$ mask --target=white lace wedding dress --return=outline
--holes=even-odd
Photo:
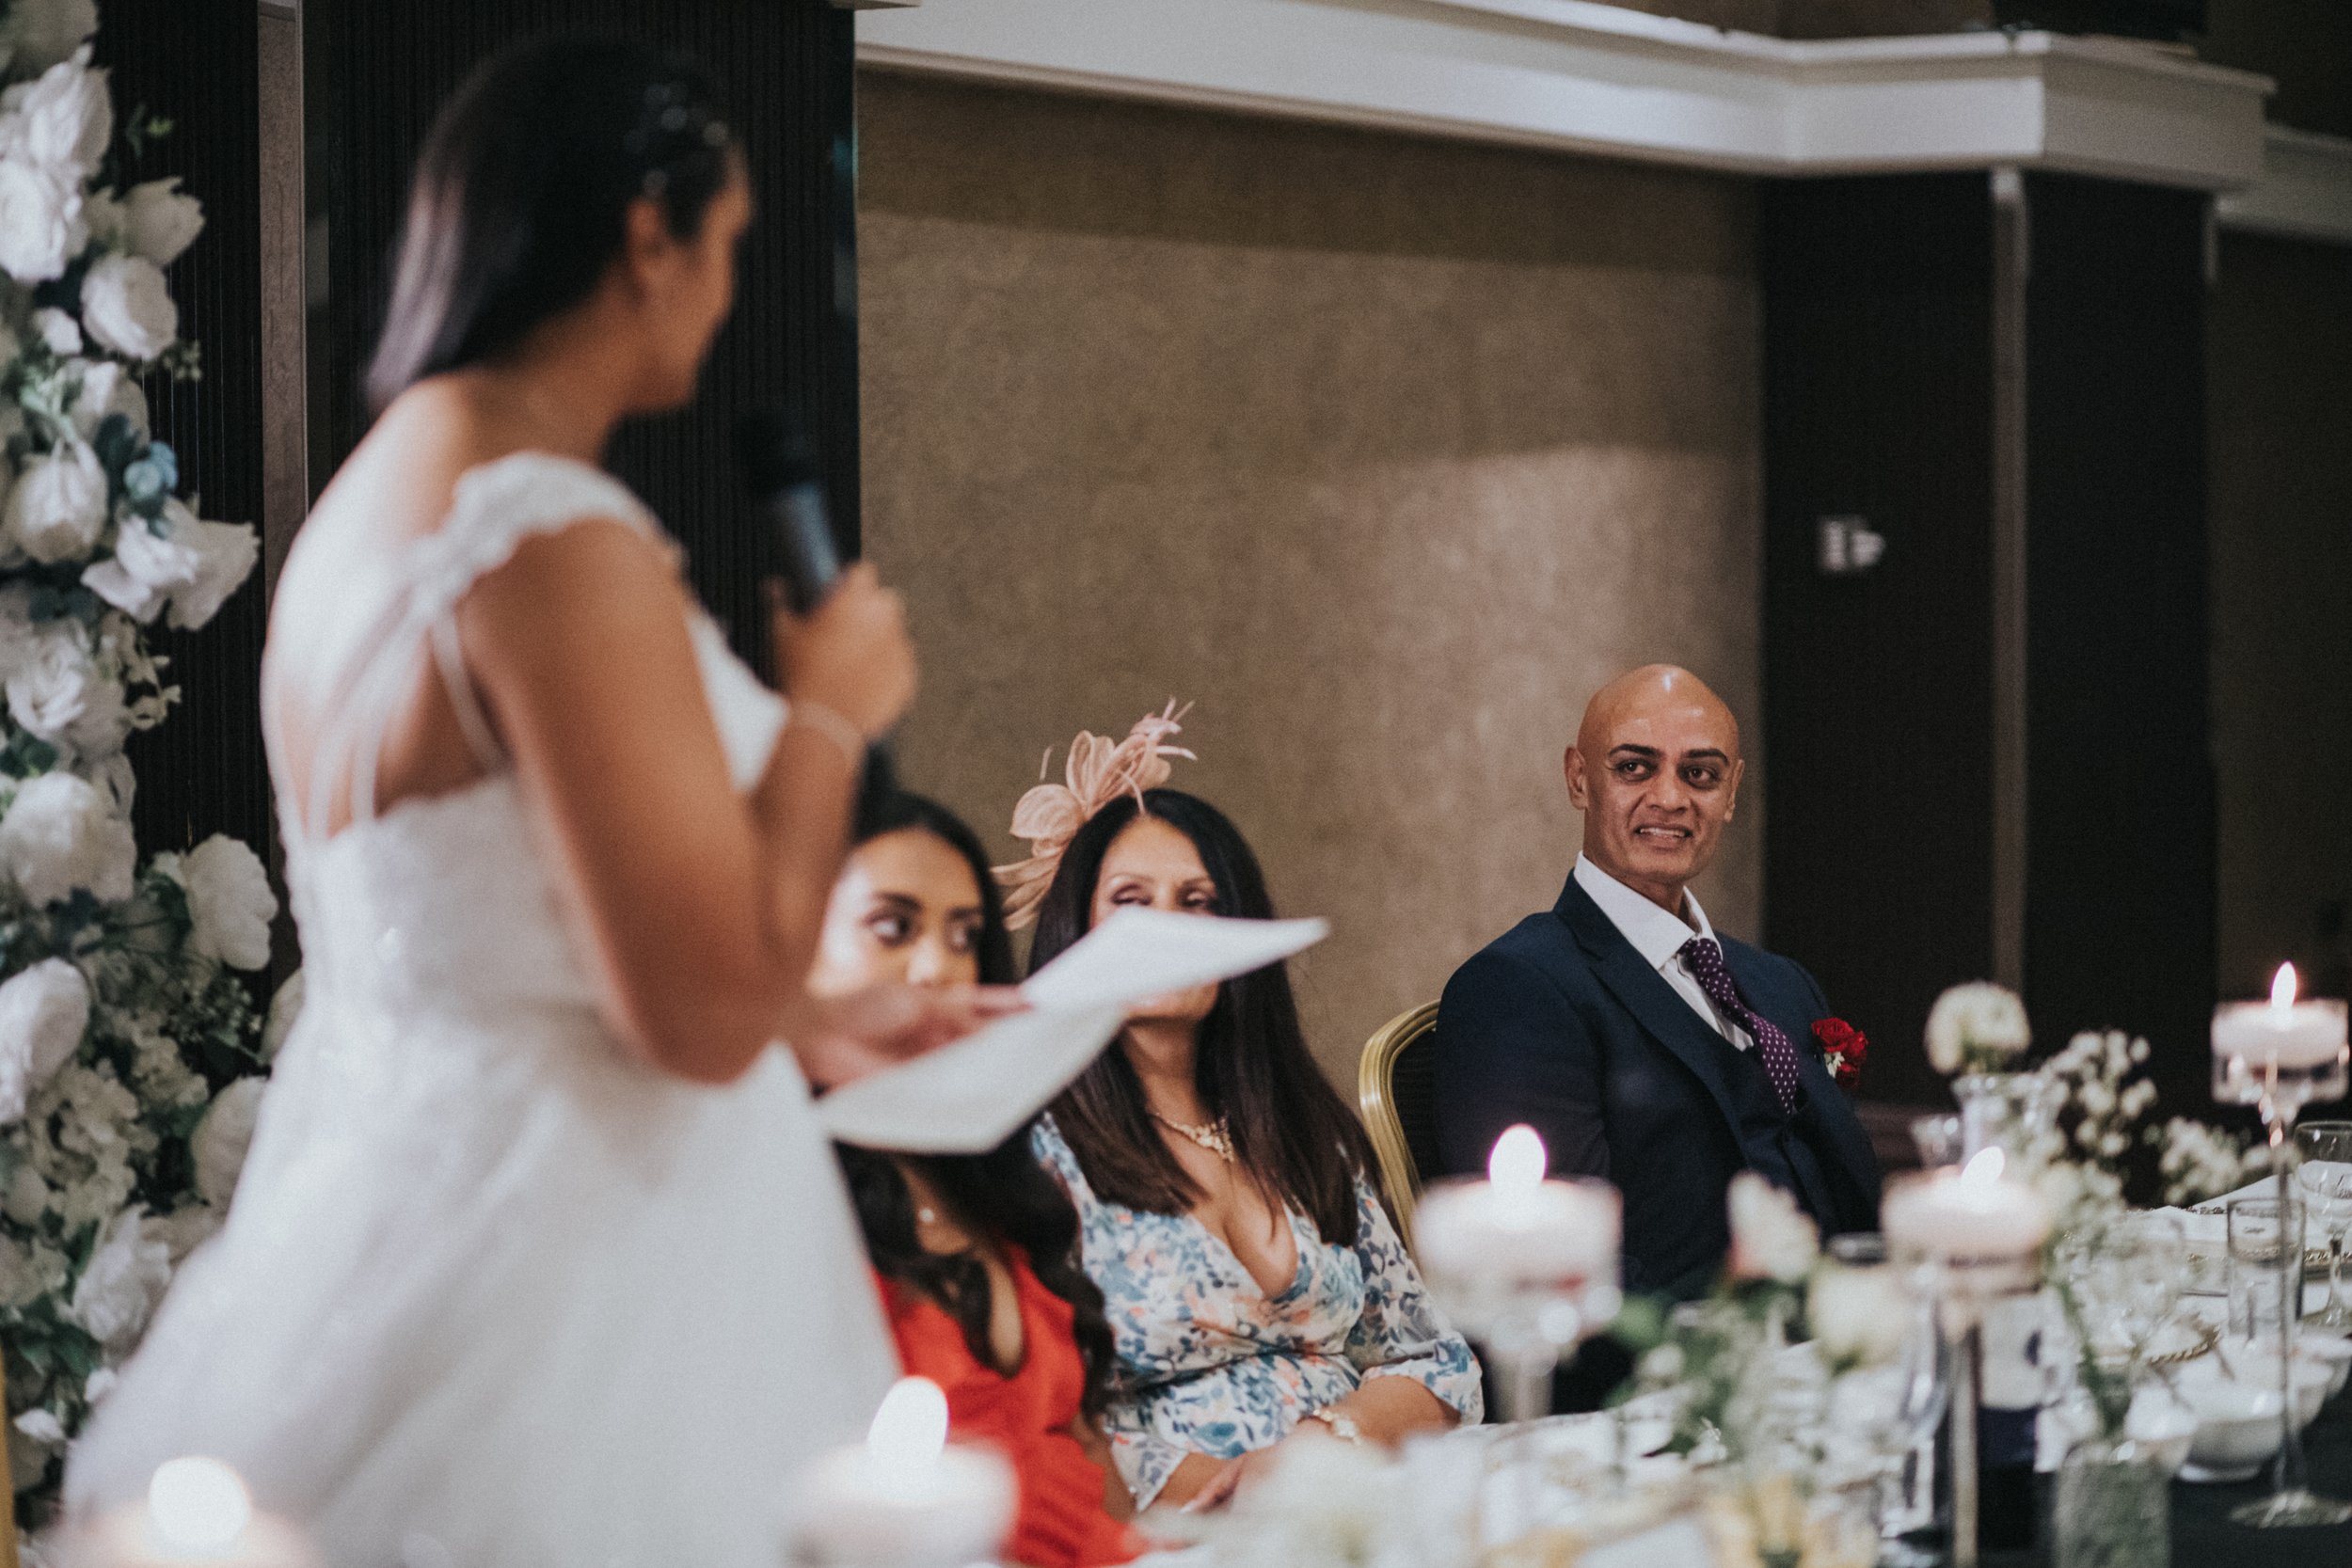
[[[453,607],[525,536],[596,515],[660,529],[624,486],[580,463],[524,452],[470,471],[441,531],[415,545],[393,601],[362,623],[322,689],[337,692],[321,757],[352,757],[353,822],[326,840],[323,794],[298,816],[279,792],[307,970],[305,1008],[277,1064],[249,1161],[223,1232],[190,1260],[68,1466],[68,1507],[86,1511],[141,1495],[155,1465],[183,1452],[218,1455],[244,1472],[261,1503],[309,1527],[336,1568],[775,1568],[783,1490],[797,1463],[862,1431],[895,1368],[840,1180],[792,1057],[776,1048],[732,1087],[703,1087],[660,1076],[629,1056],[602,1025],[509,768],[452,794],[371,812],[373,763],[387,718],[430,657],[453,673]],[[709,705],[739,787],[759,775],[782,722],[782,704],[730,656],[715,626],[697,613],[691,627]],[[495,747],[461,677],[451,682],[477,746]]]

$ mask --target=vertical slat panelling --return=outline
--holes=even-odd
[[[115,101],[125,118],[138,108],[171,119],[176,127],[127,177],[139,180],[177,175],[206,206],[207,228],[168,274],[185,336],[202,345],[202,378],[193,383],[149,382],[155,435],[174,446],[187,487],[207,517],[259,524],[262,511],[262,384],[258,31],[255,0],[104,0],[96,57],[112,70]],[[161,729],[135,738],[130,752],[140,781],[135,818],[143,847],[180,849],[216,831],[231,832],[268,855],[273,825],[259,717],[258,670],[266,618],[258,572],[203,632],[154,634],[183,700]]]
[[[847,544],[856,545],[857,436],[851,198],[851,16],[816,0],[309,0],[310,132],[320,142],[331,306],[312,334],[327,435],[320,458],[339,461],[366,427],[358,383],[381,320],[390,259],[414,154],[439,104],[478,61],[513,40],[554,28],[628,36],[695,54],[715,74],[749,156],[759,215],[743,251],[737,313],[716,346],[700,398],[691,409],[625,430],[610,459],[688,546],[698,592],[735,628],[747,657],[765,661],[759,623],[753,542],[743,533],[730,449],[733,415],[755,403],[790,402],[811,432]]]
[[[2112,1025],[2149,1035],[2156,1050],[2152,1070],[2167,1106],[2187,1115],[2208,1101],[2206,1031],[2215,988],[2215,820],[2208,723],[2208,559],[2205,492],[2203,197],[2197,193],[2074,177],[2027,176],[2031,258],[2026,305],[2028,762],[2026,992],[2038,1027],[2052,1043],[2079,1029]]]
[[[1765,716],[1770,743],[1765,851],[1769,943],[1812,968],[1837,1011],[1886,1043],[1862,1083],[1871,1100],[1931,1102],[1942,1094],[1915,1047],[1928,1008],[1941,987],[1986,973],[1990,914],[1990,203],[1982,173],[1786,182],[1763,193],[1766,512]],[[1887,538],[1883,561],[1857,577],[1823,577],[1815,564],[1817,517],[1859,513]]]

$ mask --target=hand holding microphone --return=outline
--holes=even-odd
[[[745,414],[737,429],[739,463],[746,486],[775,553],[783,593],[771,608],[771,630],[780,684],[790,702],[839,717],[866,744],[866,788],[868,795],[895,787],[887,752],[881,739],[912,702],[916,683],[915,657],[905,628],[903,602],[898,594],[882,586],[872,565],[861,562],[844,571],[825,507],[821,481],[805,443],[784,417],[770,410]]]

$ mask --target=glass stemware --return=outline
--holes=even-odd
[[[1917,1296],[1905,1282],[1900,1298],[1911,1316],[1898,1354],[1886,1363],[1858,1369],[1839,1376],[1831,1389],[1828,1415],[1833,1433],[1858,1445],[1866,1459],[1874,1521],[1881,1539],[1878,1568],[1936,1568],[1944,1554],[1910,1544],[1902,1538],[1935,1522],[1931,1500],[1923,1508],[1916,1500],[1925,1491],[1931,1497],[1934,1437],[1944,1417],[1949,1394],[1949,1355],[1934,1317],[1932,1302]],[[1888,1269],[1883,1237],[1870,1233],[1834,1237],[1827,1248],[1838,1264],[1850,1269]]]
[[[2296,1004],[2292,966],[2282,969],[2265,1016],[2262,1003],[2225,1004],[2217,1010],[2214,1027],[2213,1090],[2217,1102],[2255,1106],[2266,1129],[2274,1186],[2280,1205],[2297,1218],[2295,1125],[2307,1103],[2343,1099],[2348,1087],[2344,1002],[2338,1000]],[[2352,1504],[2312,1492],[2296,1410],[2294,1336],[2302,1303],[2303,1255],[2299,1243],[2277,1247],[2280,1309],[2278,1354],[2282,1433],[2269,1497],[2233,1511],[2233,1520],[2255,1528],[2307,1527],[2352,1522]],[[2277,1043],[2259,1050],[2234,1043],[2249,1035],[2244,1022],[2264,1015],[2291,1030],[2300,1017],[2321,1017],[2329,1023],[2335,1045],[2323,1054]]]
[[[2352,1309],[2344,1299],[2343,1262],[2346,1229],[2352,1227],[2352,1121],[2304,1121],[2294,1130],[2298,1162],[2296,1176],[2311,1215],[2326,1237],[2329,1251],[2328,1294],[2326,1308],[2305,1320],[2311,1326],[2337,1333],[2352,1331]]]
[[[2152,1341],[2178,1307],[2182,1294],[2183,1234],[2177,1222],[2162,1214],[2139,1213],[2117,1223],[2068,1234],[2055,1252],[2056,1278],[2081,1342],[2077,1373],[2109,1436],[2120,1435]]]

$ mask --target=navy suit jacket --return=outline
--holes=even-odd
[[[1800,1053],[1800,1105],[1792,1115],[1781,1111],[1755,1050],[1739,1051],[1691,1007],[1571,878],[1554,911],[1527,918],[1459,968],[1443,992],[1435,1047],[1435,1102],[1441,1164],[1448,1174],[1481,1173],[1496,1137],[1513,1123],[1531,1123],[1544,1138],[1553,1172],[1607,1178],[1623,1192],[1626,1288],[1692,1298],[1709,1289],[1729,1250],[1726,1190],[1735,1173],[1752,1168],[1792,1194],[1827,1234],[1876,1228],[1881,1175],[1867,1134],[1824,1064],[1810,1024],[1832,1015],[1817,983],[1799,964],[1718,934],[1741,998],[1788,1035]]]

